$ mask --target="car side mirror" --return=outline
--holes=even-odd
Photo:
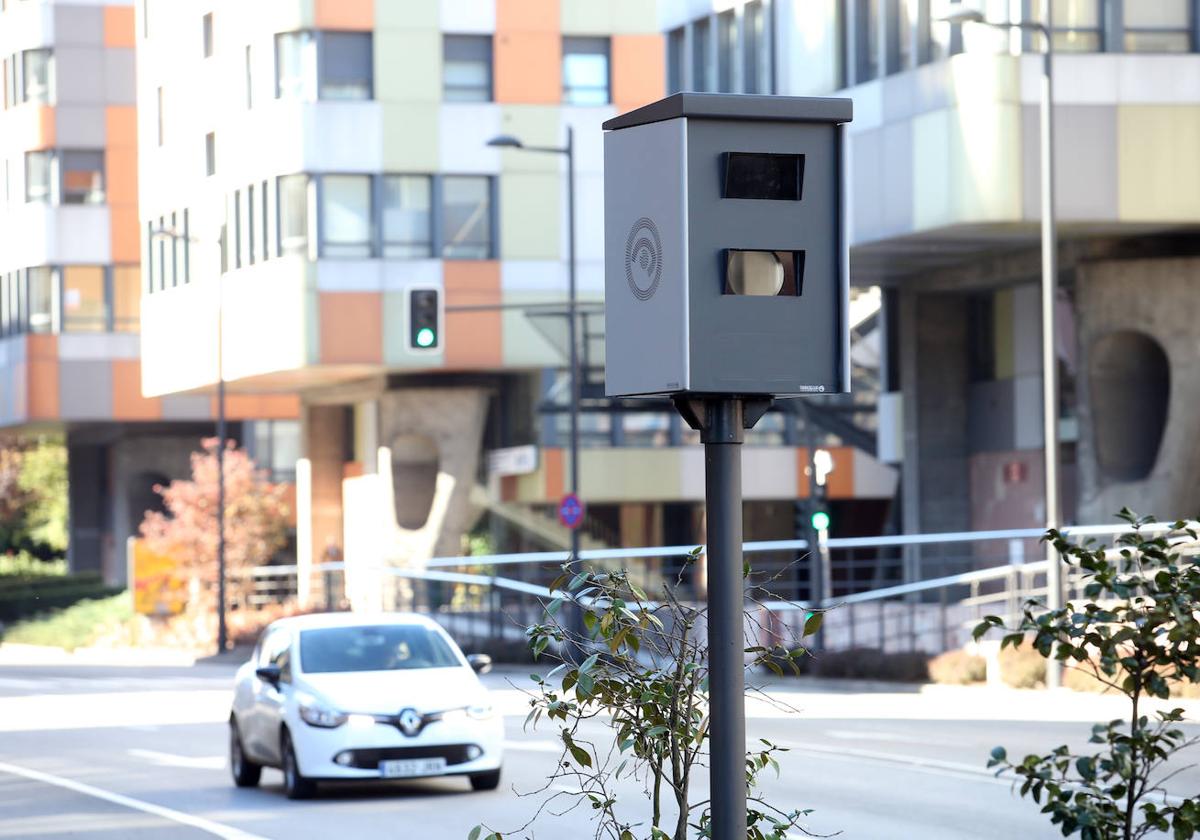
[[[491,657],[486,654],[472,654],[467,657],[468,663],[475,673],[482,675],[491,671],[493,663]]]
[[[258,679],[278,687],[281,679],[281,668],[277,665],[272,664],[257,668],[255,673]]]

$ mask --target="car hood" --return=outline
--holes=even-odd
[[[393,715],[409,706],[423,713],[439,711],[487,702],[487,692],[473,672],[467,667],[454,667],[383,671],[303,674],[303,682],[308,688],[338,710],[350,713]]]

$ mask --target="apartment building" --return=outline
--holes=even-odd
[[[588,506],[585,545],[637,545],[702,539],[703,455],[667,403],[603,399],[602,121],[665,95],[668,63],[658,4],[641,0],[447,0],[405,3],[362,0],[285,0],[251,4],[220,0],[138,0],[137,15],[143,342],[142,388],[154,399],[209,388],[222,376],[229,389],[300,395],[303,427],[297,475],[298,551],[302,563],[339,548],[346,557],[404,563],[461,551],[463,535],[489,521],[496,547],[548,547],[568,542],[552,513],[567,480],[566,165],[561,155],[487,145],[495,136],[512,135],[528,146],[561,147],[574,130],[581,346],[583,362],[580,492]],[[752,533],[788,537],[795,534],[795,499],[807,493],[809,460],[794,412],[778,410],[763,421],[749,446],[746,484]],[[830,496],[848,503],[863,501],[874,529],[894,488],[895,472],[860,449],[837,447]]]
[[[145,511],[159,506],[153,485],[188,474],[190,454],[213,429],[214,408],[210,396],[189,394],[143,397],[139,329],[143,283],[138,196],[138,140],[135,73],[135,10],[130,0],[59,2],[55,0],[5,0],[0,6],[0,61],[3,83],[0,143],[0,436],[54,435],[65,437],[69,455],[70,500],[70,564],[74,569],[98,569],[114,583],[125,579],[125,541],[135,533]],[[297,417],[295,397],[244,400],[229,407],[232,419]],[[257,428],[260,451],[268,451],[270,423]],[[238,422],[231,429],[239,437],[254,430]]]
[[[1039,278],[1039,96],[1045,44],[1036,32],[943,22],[945,14],[968,6],[1003,24],[1043,20],[1042,0],[831,0],[718,3],[701,0],[667,0],[660,4],[668,45],[668,88],[854,97],[856,118],[847,131],[852,284],[880,287],[878,435],[880,457],[900,467],[904,528],[911,532],[1035,526],[1043,521]],[[1194,295],[1200,276],[1200,155],[1200,4],[1189,0],[1053,0],[1055,164],[1060,267],[1055,315],[1064,465],[1062,494],[1069,521],[1105,521],[1124,504],[1167,517],[1192,515],[1200,506],[1194,367],[1200,342]]]

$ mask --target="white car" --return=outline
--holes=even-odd
[[[467,775],[474,790],[494,790],[500,782],[504,726],[477,674],[491,669],[489,656],[466,657],[438,623],[418,615],[323,614],[277,620],[262,633],[252,659],[238,670],[230,719],[230,766],[235,783],[243,788],[258,785],[263,766],[282,769],[288,798],[311,797],[318,781],[392,779],[455,775]]]

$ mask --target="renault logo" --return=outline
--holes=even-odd
[[[401,731],[407,736],[416,736],[422,728],[424,721],[423,716],[414,709],[409,708],[402,710],[398,717],[398,725]]]

